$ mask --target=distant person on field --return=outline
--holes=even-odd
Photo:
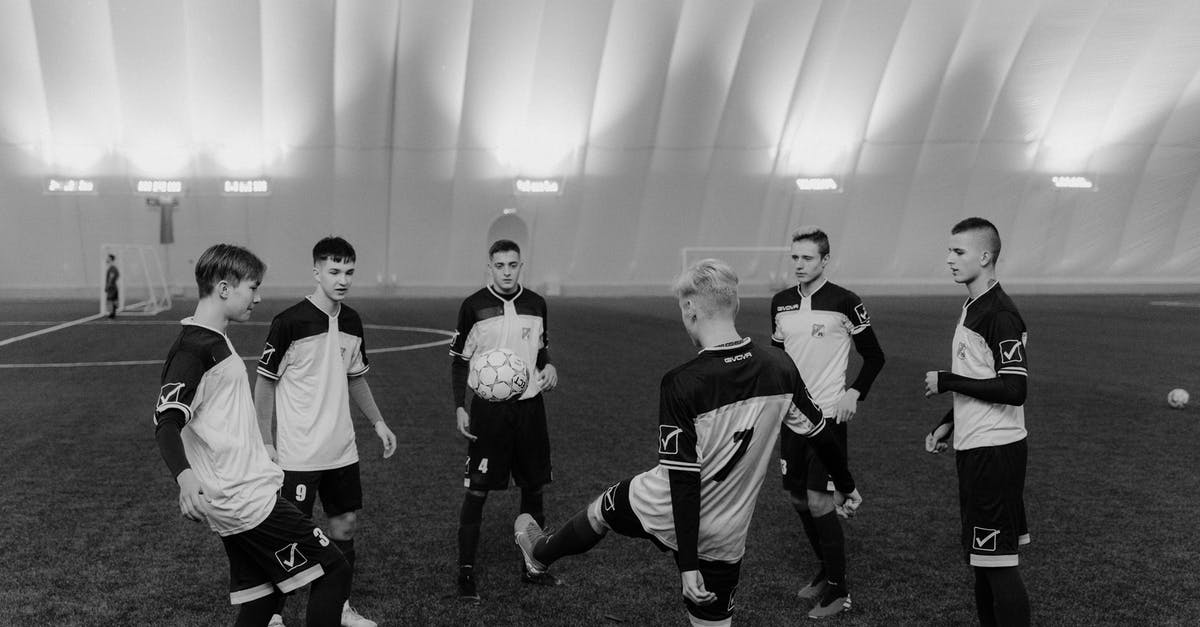
[[[546,411],[541,393],[553,390],[558,383],[557,370],[550,360],[546,303],[542,296],[522,286],[519,279],[523,265],[519,245],[503,238],[489,246],[487,266],[490,283],[467,297],[460,306],[454,339],[450,347],[452,392],[458,432],[468,441],[463,483],[465,488],[457,534],[458,546],[458,574],[456,583],[459,599],[469,603],[479,602],[475,563],[484,507],[489,491],[508,489],[510,475],[520,490],[520,511],[544,524],[543,487],[553,481]],[[492,403],[474,395],[467,410],[466,394],[470,360],[473,356],[498,348],[510,349],[530,367],[528,386],[518,399]],[[523,583],[554,586],[561,583],[551,572],[522,571]]]
[[[734,323],[739,306],[737,274],[724,262],[710,259],[696,262],[679,276],[674,285],[684,327],[693,344],[701,349],[696,357],[668,372],[661,380],[656,446],[659,463],[655,468],[613,485],[556,531],[548,534],[534,518],[523,514],[514,522],[514,533],[529,571],[542,572],[559,558],[588,551],[611,529],[624,536],[648,539],[661,550],[672,552],[680,575],[681,591],[691,624],[706,626],[730,625],[751,516],[782,425],[808,439],[837,484],[838,500],[850,515],[862,504],[832,426],[815,406],[794,363],[776,349],[757,346],[738,332]]]
[[[179,508],[186,519],[206,522],[222,539],[230,565],[230,602],[240,606],[236,626],[266,626],[283,594],[312,583],[306,614],[309,627],[338,626],[353,570],[334,543],[296,507],[278,495],[284,473],[270,458],[261,436],[245,366],[225,333],[229,321],[247,321],[259,299],[258,291],[266,266],[251,252],[235,245],[219,244],[206,249],[194,267],[199,296],[194,316],[182,320],[183,327],[170,349],[161,376],[161,386],[154,417],[158,449],[179,486]]]
[[[118,287],[118,282],[120,274],[116,264],[116,255],[109,253],[106,258],[105,289],[106,298],[109,311],[108,316],[110,319],[114,318],[117,311],[119,294]]]
[[[965,285],[970,296],[962,306],[951,349],[952,371],[929,371],[925,377],[925,397],[952,391],[953,407],[925,438],[925,449],[932,454],[946,449],[952,434],[959,485],[962,546],[969,565],[973,567],[976,608],[981,625],[1029,625],[1031,620],[1030,602],[1019,571],[1018,547],[1030,541],[1023,498],[1027,459],[1027,435],[1023,410],[1027,387],[1026,327],[1015,305],[996,280],[996,267],[1002,244],[996,227],[985,219],[974,217],[962,220],[952,228],[947,262],[955,282]]]
[[[816,227],[803,227],[792,233],[790,255],[797,284],[774,295],[771,305],[772,344],[785,350],[795,363],[817,406],[847,455],[847,427],[884,364],[885,356],[873,330],[865,305],[856,294],[829,281],[824,274],[831,255],[828,234]],[[825,618],[851,609],[851,601],[847,579],[844,534],[835,508],[833,479],[806,439],[785,428],[781,435],[781,466],[784,486],[797,513],[820,567],[797,593],[802,603],[811,606],[809,618]],[[853,382],[846,386],[848,357],[852,345],[862,358],[862,366]]]
[[[397,440],[383,418],[364,375],[370,369],[365,348],[363,324],[357,312],[343,303],[355,275],[356,251],[344,238],[329,236],[318,241],[312,251],[314,292],[273,318],[258,366],[254,397],[261,432],[269,452],[284,470],[282,495],[311,518],[318,495],[328,520],[329,536],[353,568],[356,560],[355,534],[362,497],[358,451],[350,408],[351,400],[369,420],[381,442],[384,459],[393,455]],[[376,623],[361,616],[347,601],[342,609],[341,624],[345,627],[375,627]],[[283,626],[281,601],[271,626]]]

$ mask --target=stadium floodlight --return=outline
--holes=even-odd
[[[795,180],[797,191],[812,192],[840,192],[841,188],[837,180],[831,177],[802,177]]]
[[[270,195],[271,191],[269,180],[262,178],[256,179],[227,179],[223,180],[222,194],[240,196],[246,195],[263,196]]]
[[[556,194],[561,194],[563,186],[561,179],[542,179],[516,178],[513,184],[514,192],[518,194],[535,194],[539,195]]]
[[[502,215],[513,215],[517,212],[516,208],[508,207],[502,209]]]
[[[175,179],[140,179],[135,182],[135,189],[137,193],[154,194],[178,194],[183,192],[183,181]]]
[[[47,177],[43,189],[44,193],[51,194],[63,194],[67,195],[78,194],[97,194],[95,182],[91,179],[79,178]]]
[[[1051,182],[1056,189],[1074,189],[1095,191],[1096,187],[1093,181],[1086,176],[1078,175],[1060,175],[1051,177]]]

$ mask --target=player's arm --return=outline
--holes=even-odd
[[[277,453],[275,445],[275,393],[277,385],[276,381],[260,374],[256,379],[253,395],[256,414],[261,435],[272,461],[277,461]]]
[[[995,377],[984,379],[975,379],[943,371],[926,374],[926,396],[949,391],[967,395],[986,402],[1018,406],[1025,404],[1027,390],[1027,373],[1023,326],[1017,317],[1007,312],[1001,312],[995,315],[987,334],[991,339],[989,343],[993,354]]]
[[[383,458],[389,458],[396,450],[396,437],[385,422],[366,380],[364,376],[355,376],[348,379],[349,396],[352,401],[373,425],[377,435],[380,439],[383,446]]]
[[[536,358],[536,366],[540,379],[539,384],[541,391],[551,391],[556,387],[558,380],[556,368],[551,361],[550,354],[548,348],[544,346],[538,350]]]
[[[160,393],[154,414],[155,438],[161,455],[180,488],[178,499],[182,515],[190,520],[201,521],[206,517],[207,502],[203,494],[202,486],[192,470],[182,441],[181,432],[193,415],[191,405],[204,372],[203,360],[200,356],[186,352],[172,354],[164,368]]]
[[[801,389],[793,397],[793,409],[785,420],[785,426],[795,432],[805,437],[829,473],[839,494],[835,496],[835,501],[844,501],[846,515],[853,515],[860,505],[862,500],[856,488],[854,479],[848,467],[846,455],[831,426],[829,421],[824,418],[821,411],[813,402],[797,373],[797,379]]]
[[[886,358],[872,327],[867,325],[852,336],[856,350],[862,358],[862,365],[854,381],[844,392],[835,407],[835,415],[838,422],[846,422],[853,418],[856,413],[858,401],[865,400],[874,381],[885,364]]]
[[[452,357],[451,368],[451,386],[455,407],[457,428],[459,433],[469,440],[475,440],[477,436],[473,435],[470,431],[470,416],[465,408],[467,383],[469,371],[469,364],[467,360],[459,357]]]
[[[953,432],[953,424],[954,412],[951,408],[943,417],[939,423],[926,435],[925,444],[927,452],[936,454],[941,452],[948,448],[948,441]]]
[[[676,563],[681,575],[682,594],[697,604],[710,602],[716,597],[703,589],[703,579],[698,572],[699,566],[698,549],[700,518],[700,465],[696,448],[697,440],[693,416],[674,388],[674,380],[668,376],[661,381],[660,393],[658,455],[660,464],[668,470],[671,502],[676,541]]]

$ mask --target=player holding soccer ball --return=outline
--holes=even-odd
[[[546,304],[541,296],[523,287],[518,280],[523,266],[519,246],[511,240],[498,240],[489,247],[487,268],[491,279],[489,285],[468,296],[460,307],[455,335],[450,351],[452,357],[451,378],[458,432],[468,440],[468,458],[464,476],[465,492],[458,530],[458,596],[465,601],[479,601],[474,567],[484,506],[489,490],[507,490],[510,475],[521,491],[520,510],[544,525],[543,486],[552,480],[549,436],[541,392],[553,390],[559,380],[548,351]],[[515,400],[490,402],[475,394],[468,412],[465,407],[471,357],[497,348],[507,348],[527,364],[535,365],[524,392]],[[561,582],[549,572],[537,573],[523,572],[524,582],[556,586]]]
[[[541,571],[559,558],[591,550],[611,529],[624,536],[647,539],[660,549],[673,551],[687,612],[692,625],[712,627],[731,624],[750,520],[782,426],[808,439],[832,476],[847,511],[853,513],[862,503],[831,424],[815,406],[794,363],[782,351],[758,346],[737,332],[734,320],[739,307],[737,274],[724,262],[708,259],[692,264],[674,283],[684,329],[700,353],[667,373],[661,379],[657,437],[658,466],[614,485],[551,534],[526,514],[514,521],[515,539],[530,570]]]
[[[968,563],[973,567],[976,606],[980,625],[1030,625],[1030,603],[1018,567],[1018,547],[1029,542],[1023,493],[1026,472],[1027,450],[1024,408],[1027,386],[1026,326],[1013,302],[996,281],[996,264],[1002,246],[998,231],[990,221],[975,217],[962,220],[952,228],[947,262],[956,283],[966,285],[969,297],[963,306],[953,340],[951,371],[929,371],[925,378],[925,397],[952,391],[953,407],[926,437],[925,446],[929,453],[939,453],[947,447],[946,441],[952,434],[959,484],[961,539]]]

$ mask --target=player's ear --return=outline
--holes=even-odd
[[[992,265],[993,259],[993,253],[985,249],[980,255],[980,266],[985,268]]]
[[[222,280],[218,282],[215,292],[216,291],[220,298],[224,299],[228,297],[231,287],[228,281]]]

